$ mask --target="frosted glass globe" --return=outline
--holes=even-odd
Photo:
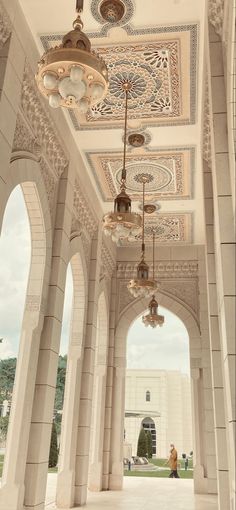
[[[104,86],[102,84],[98,83],[95,83],[91,85],[91,93],[92,99],[99,99],[103,96],[104,90]]]
[[[77,100],[78,100],[82,98],[86,91],[86,85],[84,81],[81,81],[74,83],[71,81],[70,77],[66,77],[59,82],[59,86],[58,88],[61,95],[65,100],[68,96],[72,96]]]
[[[83,113],[86,113],[88,109],[89,105],[89,102],[87,98],[85,97],[84,97],[79,101],[78,105],[79,104],[80,111]]]
[[[49,97],[49,104],[52,108],[56,108],[60,106],[61,98],[59,94],[50,94]]]
[[[46,73],[43,78],[43,83],[45,88],[51,90],[56,88],[57,86],[57,78],[54,74],[50,73]]]
[[[82,80],[83,74],[83,69],[81,67],[77,66],[72,66],[71,70],[70,71],[70,78],[73,83],[76,83]]]

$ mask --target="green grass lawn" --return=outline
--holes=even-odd
[[[124,471],[124,475],[126,476],[147,477],[168,477],[170,473],[170,469],[168,467],[167,469],[159,471],[141,471],[137,470],[137,471],[133,470],[129,471],[125,469]],[[193,473],[192,469],[186,471],[182,469],[180,471],[179,469],[179,474],[180,478],[187,478],[189,479],[193,478]],[[161,467],[165,464],[166,460],[167,459],[149,459],[149,462],[157,466]],[[4,456],[0,454],[0,477],[2,476],[2,472]],[[57,471],[57,467],[53,468],[49,468],[48,471],[50,473],[56,473]],[[181,464],[181,468],[184,468],[184,462],[181,458],[180,462]],[[189,463],[189,467],[192,468],[192,460],[190,460]]]
[[[170,471],[171,470],[167,467],[168,468],[158,471],[147,471],[135,470],[131,468],[131,472],[125,469],[124,471],[124,475],[126,476],[147,477],[169,477]],[[179,462],[181,466],[181,469],[178,469],[178,471],[180,478],[191,479],[193,478],[192,462],[192,458],[189,462],[189,468],[186,472],[184,469],[184,460],[180,458]],[[166,462],[166,459],[149,459],[149,462],[155,465],[156,466],[163,467]]]

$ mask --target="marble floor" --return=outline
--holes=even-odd
[[[218,509],[216,496],[208,495],[193,495],[193,480],[187,480],[152,478],[126,477],[124,480],[124,491],[111,491],[96,493],[89,492],[88,498],[88,502],[85,508],[89,510],[157,510],[169,510],[173,508],[175,510],[216,510]],[[56,475],[49,473],[48,480],[48,485],[46,505],[46,510],[56,509],[55,498]]]

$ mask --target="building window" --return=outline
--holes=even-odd
[[[150,392],[151,391],[146,391],[146,402],[150,402],[150,396],[151,398]]]

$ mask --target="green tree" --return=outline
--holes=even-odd
[[[145,457],[146,456],[148,451],[147,448],[147,436],[144,429],[142,427],[139,434],[137,450],[137,456],[141,457]]]
[[[66,355],[64,356],[59,356],[58,366],[57,375],[57,382],[56,387],[55,402],[54,407],[57,411],[61,411],[63,407],[64,393],[65,385],[66,369],[67,361],[67,357]]]
[[[16,366],[16,358],[7,358],[9,359],[0,360],[0,404],[2,404],[4,400],[11,400],[14,382]]]
[[[52,468],[57,466],[58,458],[58,452],[57,439],[57,435],[56,426],[54,422],[53,423],[52,427],[51,440],[50,446],[49,463],[49,468]]]
[[[5,440],[7,436],[8,425],[9,421],[9,415],[7,415],[3,417],[0,417],[0,438],[1,440]]]
[[[148,430],[146,431],[147,441],[147,448],[148,458],[152,458],[153,449],[152,448],[152,435],[150,430]]]

